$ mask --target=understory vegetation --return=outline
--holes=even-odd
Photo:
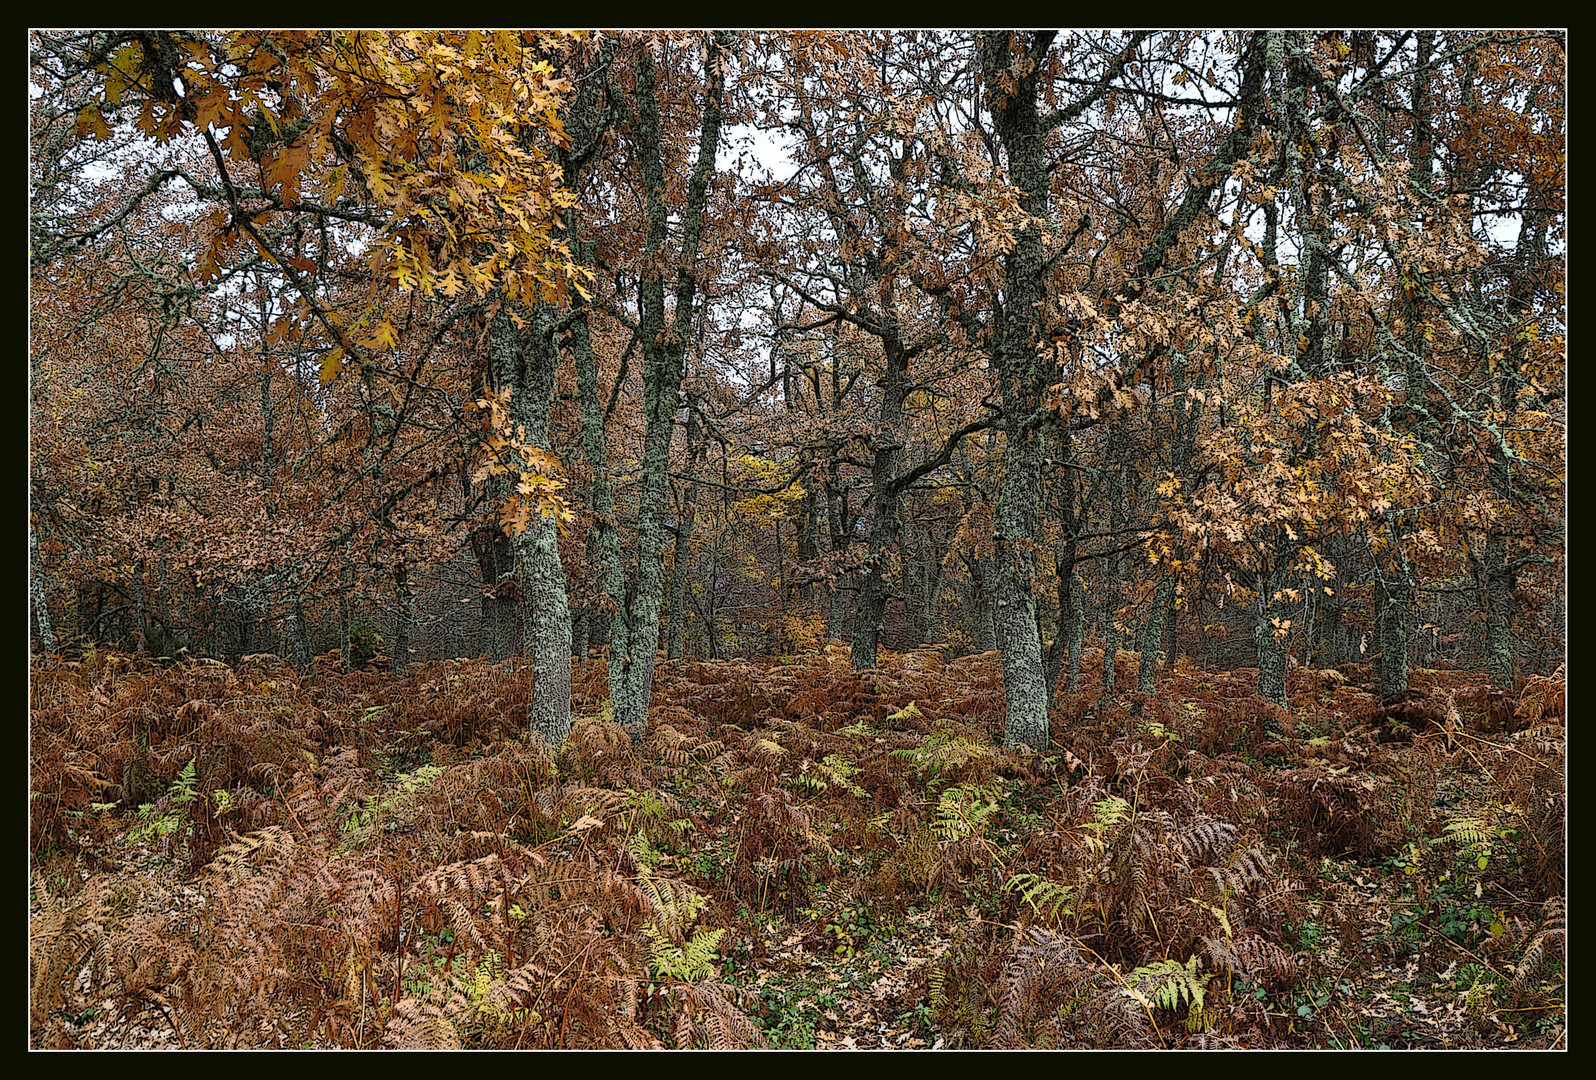
[[[274,657],[162,664],[110,650],[35,660],[32,671],[30,967],[32,1047],[915,1048],[1565,1048],[1564,672],[1501,690],[1468,672],[1416,670],[1401,706],[1382,705],[1366,668],[1290,670],[1288,710],[1257,696],[1255,671],[1208,672],[1178,660],[1148,696],[1103,690],[1102,657],[1087,649],[1079,691],[1055,700],[1049,753],[1003,747],[1003,684],[996,654],[884,653],[877,670],[852,671],[843,645],[777,661],[662,663],[641,743],[614,722],[602,658],[575,666],[571,735],[557,747],[527,736],[528,670],[479,660],[420,664],[401,678],[319,660],[303,675]],[[1129,685],[1138,657],[1118,653],[1118,686]]]

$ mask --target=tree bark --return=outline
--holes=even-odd
[[[1148,696],[1155,692],[1156,677],[1161,661],[1162,648],[1175,596],[1175,578],[1172,572],[1166,571],[1159,578],[1143,634],[1137,678],[1137,692]]]
[[[529,713],[529,728],[557,747],[570,731],[571,687],[571,631],[565,573],[559,556],[557,522],[550,516],[534,512],[526,529],[514,541],[523,610],[523,642],[533,668],[533,685]],[[527,315],[525,332],[518,332],[506,312],[501,312],[490,328],[491,365],[502,384],[512,385],[512,414],[531,446],[549,451],[548,422],[559,358],[548,308],[541,304]]]
[[[686,487],[682,494],[674,544],[670,607],[667,637],[667,658],[674,663],[683,659],[687,594],[692,544],[695,526],[695,509],[699,491],[699,469],[707,443],[707,438],[696,411],[695,404],[690,397],[686,428],[687,451],[688,457]]]
[[[1045,129],[1038,111],[1038,81],[1054,34],[1047,31],[1026,36],[989,31],[981,36],[981,59],[988,104],[996,133],[1007,155],[1008,177],[1028,218],[1003,262],[1003,300],[996,314],[995,364],[1003,404],[1004,478],[996,508],[994,533],[995,603],[994,621],[1004,676],[1006,705],[1005,742],[1044,751],[1049,746],[1046,681],[1036,615],[1037,549],[1043,452],[1050,414],[1041,407],[1049,373],[1039,355],[1040,313],[1046,271],[1040,222],[1048,213],[1048,176],[1044,151]]]
[[[46,597],[44,576],[39,556],[37,530],[30,529],[29,537],[30,551],[30,590],[38,644],[41,652],[47,654],[54,653],[56,646]]]
[[[676,262],[674,306],[667,319],[665,274],[667,223],[664,160],[655,63],[650,47],[642,50],[637,74],[638,119],[633,140],[646,195],[648,227],[639,297],[640,315],[637,339],[643,353],[645,430],[639,490],[637,541],[638,570],[632,608],[624,613],[626,639],[612,638],[609,683],[615,719],[638,742],[646,729],[663,599],[663,529],[669,480],[669,449],[674,432],[688,339],[698,293],[697,263],[711,176],[719,143],[725,75],[732,44],[730,33],[717,31],[708,55],[706,92],[697,159],[679,215],[683,237]]]

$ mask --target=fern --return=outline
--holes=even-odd
[[[869,799],[869,793],[850,779],[863,772],[863,768],[839,754],[829,754],[820,762],[805,761],[797,774],[789,779],[795,786],[806,787],[815,792],[824,792],[833,788],[841,790],[858,799]]]
[[[445,770],[439,765],[424,765],[413,771],[397,774],[392,788],[385,796],[378,793],[370,796],[343,821],[342,828],[345,833],[352,834],[351,840],[362,837],[386,815],[391,815],[414,802],[415,798],[428,792]]]
[[[1132,807],[1128,801],[1118,796],[1111,796],[1092,805],[1093,821],[1083,823],[1082,828],[1090,830],[1090,834],[1083,838],[1086,845],[1094,854],[1102,855],[1105,851],[1108,843],[1123,825],[1131,819]]]
[[[714,971],[713,962],[717,956],[720,942],[726,931],[722,927],[697,932],[686,944],[678,945],[651,923],[644,926],[643,931],[650,944],[649,970],[656,980],[695,983],[707,980]]]
[[[943,792],[939,799],[931,826],[932,831],[939,841],[946,843],[979,836],[999,811],[997,793],[989,787],[970,785],[959,785]]]
[[[1201,1015],[1206,987],[1213,975],[1198,973],[1200,958],[1194,955],[1185,965],[1173,960],[1163,960],[1147,966],[1137,968],[1132,972],[1129,984],[1135,997],[1149,1008],[1173,1011],[1186,1004],[1189,1014]]]
[[[922,716],[915,702],[911,701],[908,705],[886,717],[883,722],[887,724],[900,724],[906,720],[917,719]]]
[[[1051,925],[1056,925],[1064,915],[1071,913],[1073,906],[1074,887],[1059,884],[1035,874],[1023,873],[1012,876],[1004,886],[1005,891],[1018,893],[1023,902],[1030,905],[1036,916]]]
[[[127,840],[134,843],[152,839],[164,839],[186,824],[188,817],[187,806],[197,799],[196,762],[191,759],[183,768],[163,799],[154,804],[140,805],[140,823],[128,831]],[[157,812],[157,808],[165,806],[164,810]]]
[[[952,780],[954,773],[965,772],[973,774],[972,778],[983,779],[990,774],[995,757],[991,747],[970,736],[946,728],[926,736],[919,746],[891,751],[891,755],[906,761],[913,767],[923,783],[932,788]]]

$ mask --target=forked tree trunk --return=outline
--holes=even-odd
[[[632,605],[616,622],[627,622],[625,640],[612,639],[609,686],[616,721],[638,742],[645,732],[659,637],[663,587],[663,536],[669,480],[669,449],[674,432],[689,333],[698,296],[697,265],[710,176],[714,170],[720,134],[725,75],[731,49],[730,35],[717,31],[711,50],[697,159],[679,215],[682,240],[675,267],[674,305],[667,316],[665,272],[668,215],[656,67],[652,53],[645,45],[640,54],[637,81],[637,116],[634,144],[647,202],[648,226],[640,291],[639,343],[644,357],[644,444],[639,481],[637,544],[638,573]]]

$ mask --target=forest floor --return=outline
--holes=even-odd
[[[1002,680],[994,653],[950,659],[934,648],[883,656],[877,672],[849,672],[843,649],[791,659],[661,665],[646,737],[636,744],[608,718],[603,660],[578,665],[573,736],[556,749],[524,737],[530,674],[477,660],[430,664],[401,677],[322,664],[303,675],[268,657],[160,665],[110,652],[35,661],[31,683],[31,1045],[36,1048],[429,1046],[586,1048],[643,1046],[906,1049],[1001,1047],[1566,1048],[1563,673],[1499,692],[1465,671],[1417,671],[1402,703],[1377,701],[1366,669],[1292,670],[1288,711],[1255,696],[1255,672],[1204,672],[1181,660],[1148,698],[1102,691],[1100,653],[1086,652],[1081,689],[1057,699],[1049,753],[1001,746]],[[1116,686],[1133,683],[1137,656],[1118,653]]]

